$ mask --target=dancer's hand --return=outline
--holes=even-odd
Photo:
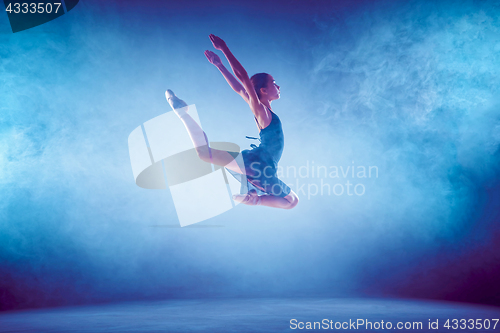
[[[223,50],[228,47],[227,46],[225,42],[220,38],[212,34],[210,34],[209,37],[215,49],[219,50]]]
[[[217,67],[221,66],[222,64],[221,60],[218,55],[211,51],[207,50],[204,53],[210,63],[211,63]]]

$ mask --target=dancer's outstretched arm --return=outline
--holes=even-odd
[[[237,79],[240,80],[244,87],[248,96],[248,103],[257,120],[260,125],[265,125],[262,127],[266,127],[265,124],[269,124],[271,120],[271,116],[266,107],[261,103],[246,71],[244,68],[231,52],[224,41],[220,38],[212,34],[211,33],[210,38],[214,47],[218,50],[222,51],[229,63]]]
[[[248,103],[249,101],[249,97],[245,89],[242,85],[228,70],[222,63],[218,55],[211,51],[205,51],[205,55],[211,64],[212,63],[219,70],[233,90],[237,93]]]

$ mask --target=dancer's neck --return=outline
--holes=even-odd
[[[261,100],[261,103],[266,106],[269,110],[273,110],[271,108],[271,101],[267,100]]]

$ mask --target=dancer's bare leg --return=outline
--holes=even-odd
[[[261,198],[261,205],[270,207],[286,209],[291,209],[295,207],[298,203],[299,200],[297,195],[292,191],[288,195],[283,198],[284,197],[280,197],[269,195],[264,195],[260,196]]]
[[[294,208],[298,203],[298,196],[292,191],[288,195],[284,197],[280,197],[271,195],[264,195],[258,196],[256,190],[251,190],[248,194],[244,195],[233,195],[234,200],[247,205],[259,205],[271,207],[275,208],[290,209]]]
[[[184,124],[186,128],[200,159],[206,162],[225,167],[235,172],[242,174],[244,173],[240,168],[234,157],[227,151],[210,148],[209,145],[208,139],[205,133],[199,125],[188,113],[187,104],[176,96],[171,90],[167,90],[165,94],[168,102]]]

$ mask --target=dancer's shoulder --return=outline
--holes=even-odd
[[[249,103],[251,109],[254,115],[258,125],[259,129],[261,129],[265,128],[271,123],[272,119],[272,112],[263,104],[259,101],[258,100],[258,105],[253,105]]]

